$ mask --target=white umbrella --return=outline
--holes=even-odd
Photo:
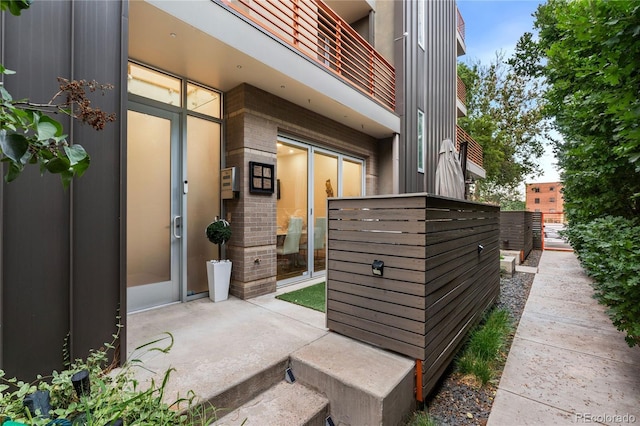
[[[436,175],[435,188],[436,194],[452,198],[465,199],[465,181],[461,167],[454,144],[450,139],[443,140],[439,151],[438,162],[436,170]]]

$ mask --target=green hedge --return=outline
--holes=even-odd
[[[595,297],[599,302],[607,307],[607,312],[615,326],[626,334],[625,338],[629,346],[640,345],[640,220],[606,216],[585,224],[570,225],[566,233],[572,245],[588,274],[594,279]]]

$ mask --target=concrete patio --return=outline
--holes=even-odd
[[[296,425],[311,424],[324,426],[326,417],[331,416],[335,424],[352,425],[370,424],[399,425],[414,406],[415,370],[413,360],[338,335],[325,328],[325,314],[276,299],[274,294],[245,301],[230,297],[227,301],[215,303],[205,299],[128,315],[128,349],[131,357],[142,359],[146,368],[137,370],[137,376],[142,382],[153,378],[157,383],[168,368],[175,368],[168,383],[165,400],[171,402],[193,390],[201,401],[207,401],[217,408],[220,425],[260,425]],[[174,347],[166,354],[156,351],[133,354],[134,348],[161,337],[165,331],[174,336]],[[295,383],[289,383],[284,379],[287,367],[293,371]],[[293,286],[279,292],[297,289]]]

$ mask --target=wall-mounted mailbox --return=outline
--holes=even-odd
[[[372,264],[372,274],[376,276],[383,276],[384,262],[381,260],[374,260]]]
[[[221,170],[220,174],[221,196],[222,199],[235,199],[235,194],[239,192],[239,185],[237,180],[236,169],[235,167],[229,167]]]

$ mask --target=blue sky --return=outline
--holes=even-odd
[[[474,62],[479,60],[482,64],[489,64],[496,56],[496,52],[501,51],[507,56],[512,53],[519,38],[525,32],[533,32],[533,14],[542,1],[536,0],[457,0],[457,4],[465,22],[465,39],[467,50],[466,55],[458,59],[467,62]],[[549,146],[545,155],[540,162],[543,169],[543,176],[528,179],[527,183],[538,182],[551,182],[559,180],[559,174],[555,167],[555,159]]]

